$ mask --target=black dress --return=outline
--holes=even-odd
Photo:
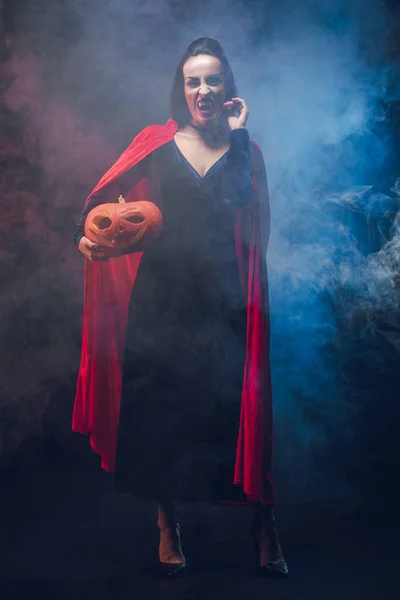
[[[127,327],[115,476],[115,488],[143,498],[158,498],[168,496],[174,499],[201,501],[246,501],[241,488],[232,484],[238,431],[245,353],[246,327],[246,304],[240,282],[234,235],[235,211],[238,206],[253,201],[254,193],[249,164],[249,140],[247,130],[231,131],[230,150],[210,168],[202,179],[172,141],[159,148],[120,179],[120,191],[128,190],[144,176],[151,181],[156,202],[163,213],[163,232],[142,257],[131,296]],[[83,232],[84,221],[89,210],[106,199],[102,192],[90,199],[83,212],[75,238],[77,244]]]

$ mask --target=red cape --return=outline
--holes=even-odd
[[[247,338],[240,421],[233,483],[241,485],[249,503],[258,501],[264,504],[274,504],[275,496],[271,472],[273,449],[272,401],[269,359],[269,340],[268,293],[265,260],[265,253],[269,230],[269,216],[268,195],[261,150],[255,145],[254,151],[261,161],[261,168],[252,174],[258,201],[249,206],[238,210],[235,235],[239,266],[244,292],[247,296]],[[129,301],[142,253],[135,253],[104,262],[91,262],[85,259],[85,274],[82,349],[72,424],[73,431],[90,435],[91,448],[102,456],[102,469],[113,472],[115,462],[122,378],[121,367],[124,349]],[[100,180],[89,197],[118,178],[157,148],[172,140],[177,130],[177,124],[170,118],[164,126],[156,125],[144,129]],[[127,200],[151,200],[151,191],[148,182],[142,180],[127,196]],[[244,236],[249,242],[243,243]]]

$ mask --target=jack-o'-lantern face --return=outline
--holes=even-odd
[[[117,203],[110,203],[99,205],[90,211],[85,222],[85,235],[92,241],[104,247],[112,249],[123,249],[147,241],[158,233],[162,226],[162,214],[155,204],[147,201],[123,202]]]

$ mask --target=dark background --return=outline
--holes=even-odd
[[[0,340],[0,538],[4,552],[4,582],[9,593],[25,593],[24,584],[52,582],[49,594],[58,598],[88,591],[94,579],[126,582],[134,532],[145,539],[154,515],[151,507],[111,493],[111,478],[101,471],[85,437],[71,433],[71,417],[80,352],[83,261],[72,245],[72,232],[86,196],[109,165],[146,124],[166,121],[172,73],[182,51],[192,39],[208,34],[222,41],[251,110],[250,133],[263,146],[270,183],[273,230],[268,261],[271,283],[272,361],[275,394],[277,511],[291,562],[309,570],[310,582],[292,590],[297,599],[311,589],[326,596],[323,565],[314,561],[336,547],[342,574],[350,571],[355,560],[360,578],[377,570],[382,576],[376,589],[343,582],[343,596],[390,598],[398,556],[399,501],[398,468],[400,358],[399,209],[399,10],[397,2],[309,2],[297,7],[292,3],[151,1],[146,3],[122,1],[3,0],[0,4]],[[196,556],[196,539],[203,543],[201,557],[215,557],[213,581],[219,572],[229,581],[229,544],[237,531],[245,532],[247,519],[233,510],[204,507],[181,507],[183,521],[192,533],[192,554]],[[210,551],[203,531],[223,544]],[[313,547],[314,572],[305,559],[304,549]],[[230,557],[240,565],[244,546]],[[203,581],[202,593],[208,594],[208,584]],[[145,563],[149,554],[138,552]]]

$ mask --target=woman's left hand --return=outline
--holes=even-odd
[[[243,99],[239,98],[232,98],[232,100],[225,102],[223,106],[226,110],[228,114],[228,121],[230,129],[232,130],[246,127],[247,120],[249,116],[249,111],[246,103]]]

